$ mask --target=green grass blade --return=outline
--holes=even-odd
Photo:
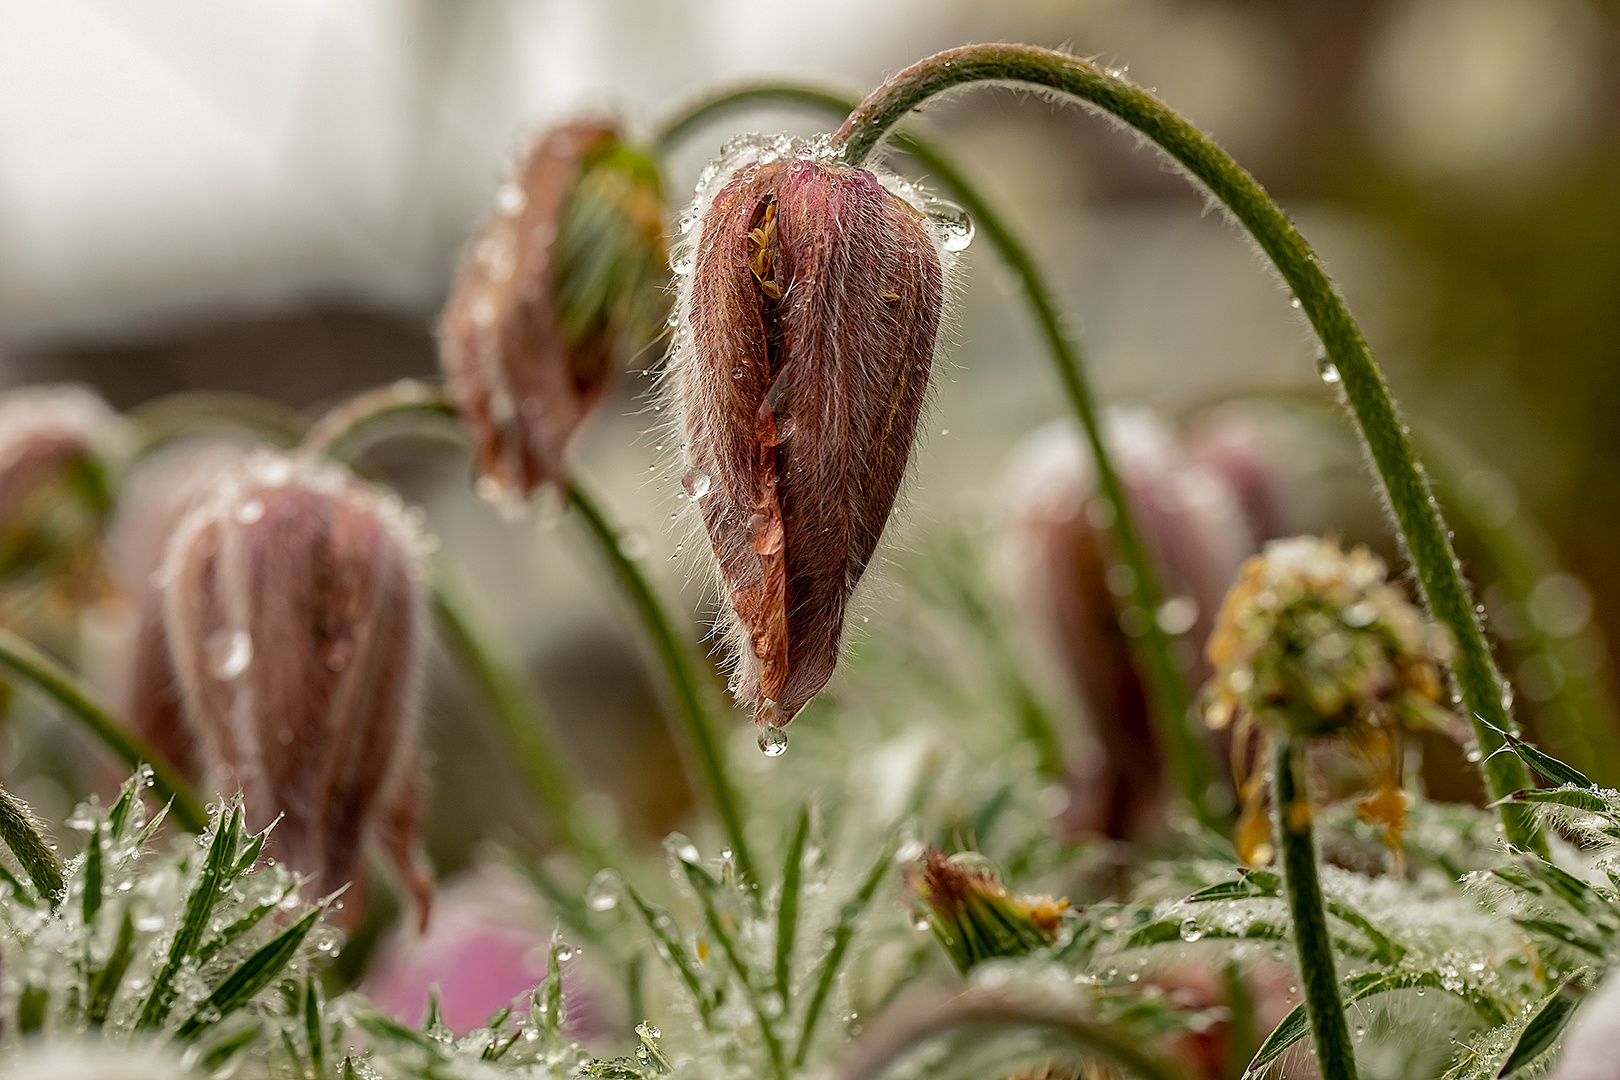
[[[790,1001],[791,961],[796,930],[804,847],[808,836],[810,821],[809,806],[803,803],[800,808],[784,864],[782,876],[782,890],[778,906],[774,966],[776,990],[781,998],[783,1016],[787,1013]]]
[[[167,957],[154,979],[152,988],[137,1024],[138,1030],[160,1026],[167,1018],[175,997],[174,981],[184,961],[197,950],[211,914],[228,881],[227,872],[232,863],[241,829],[241,810],[237,808],[219,816],[203,867],[187,898],[181,924],[176,932]]]
[[[305,937],[322,913],[322,909],[315,909],[250,956],[229,975],[182,1025],[176,1035],[177,1040],[189,1041],[208,1027],[238,1010],[282,973],[295,957]]]

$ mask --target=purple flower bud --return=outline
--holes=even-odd
[[[716,559],[738,666],[733,685],[738,699],[755,704],[758,723],[781,726],[827,683],[838,657],[846,605],[876,546],[903,478],[926,392],[944,296],[944,274],[934,232],[924,215],[867,171],[781,157],[742,165],[702,210],[702,226],[682,298],[683,344],[677,364],[687,470],[682,485],[697,504]]]
[[[414,523],[393,496],[380,494],[336,465],[258,450],[222,477],[210,497],[187,516],[169,544],[163,621],[187,716],[221,792],[243,791],[249,828],[262,829],[282,814],[271,848],[326,893],[352,881],[362,887],[363,849],[368,836],[379,841],[426,918],[433,882],[416,849],[422,787],[417,741],[416,702],[425,629],[421,543]]]
[[[563,480],[565,451],[572,434],[606,391],[622,345],[649,340],[662,321],[667,274],[658,175],[650,160],[622,145],[612,127],[578,122],[552,130],[534,144],[513,179],[499,189],[489,224],[465,254],[441,322],[442,358],[449,388],[471,432],[484,494],[494,498],[526,498],[541,483]]]
[[[121,450],[126,439],[125,423],[92,391],[77,385],[27,387],[0,394],[0,531],[15,526],[29,498],[47,483],[62,476],[74,462],[109,458]]]
[[[1115,463],[1165,598],[1157,613],[1119,608],[1135,584],[1128,568],[1115,559],[1110,529],[1115,509],[1097,493],[1091,454],[1072,425],[1064,421],[1033,433],[1014,456],[1007,480],[1013,531],[1012,560],[1021,606],[1044,652],[1059,665],[1086,710],[1100,755],[1081,769],[1082,796],[1074,801],[1071,826],[1116,837],[1137,837],[1161,817],[1165,769],[1142,684],[1131,661],[1129,636],[1144,632],[1151,617],[1167,632],[1185,639],[1188,664],[1196,664],[1229,581],[1255,544],[1234,493],[1220,476],[1187,460],[1169,431],[1150,412],[1117,410],[1107,418],[1108,436]]]
[[[191,778],[200,775],[201,764],[190,725],[186,722],[163,623],[163,596],[160,569],[168,543],[182,519],[247,452],[243,444],[221,439],[191,439],[169,446],[140,462],[124,482],[104,544],[104,560],[119,595],[116,605],[102,605],[99,622],[101,650],[92,652],[92,670],[120,715],[176,768]]]

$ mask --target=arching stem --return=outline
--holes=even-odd
[[[1203,133],[1148,92],[1088,61],[1038,47],[999,44],[962,47],[937,54],[903,71],[868,96],[833,138],[835,153],[851,165],[863,161],[898,122],[938,93],[969,83],[994,82],[1031,85],[1071,95],[1123,121],[1154,142],[1218,199],[1251,235],[1289,285],[1321,341],[1378,472],[1426,600],[1435,617],[1449,629],[1459,649],[1454,678],[1482,752],[1482,770],[1493,797],[1500,798],[1527,785],[1529,776],[1515,755],[1494,753],[1504,741],[1497,731],[1516,731],[1505,701],[1505,684],[1492,656],[1437,505],[1379,371],[1353,318],[1305,240],[1259,183]],[[1537,849],[1544,843],[1527,808],[1504,804],[1501,809],[1508,841]]]
[[[8,629],[0,628],[0,666],[28,680],[63,707],[132,771],[144,763],[152,769],[152,790],[157,797],[170,802],[172,818],[185,830],[199,835],[207,826],[208,820],[190,786],[153,748],[99,705],[73,674],[30,643]]]
[[[1099,491],[1113,511],[1110,529],[1116,556],[1131,571],[1132,589],[1121,601],[1122,609],[1136,608],[1144,617],[1132,621],[1146,629],[1132,640],[1134,659],[1148,693],[1158,732],[1181,792],[1200,822],[1220,828],[1224,825],[1209,806],[1210,767],[1202,727],[1193,711],[1187,683],[1175,660],[1173,643],[1155,619],[1163,595],[1107,444],[1095,398],[1078,347],[1065,332],[1054,293],[1027,248],[997,210],[955,164],[929,140],[910,132],[896,131],[891,140],[934,176],[946,195],[962,207],[1018,279],[1072,409],[1079,420],[1096,467]],[[665,124],[654,140],[662,153],[705,123],[743,107],[782,103],[844,116],[858,105],[854,98],[796,84],[764,84],[735,88],[695,103]]]
[[[1323,1080],[1357,1080],[1354,1054],[1339,992],[1331,942],[1317,870],[1306,770],[1306,744],[1279,733],[1275,742],[1274,809],[1285,883],[1305,999]]]

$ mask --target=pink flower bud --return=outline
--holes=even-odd
[[[0,394],[0,532],[17,525],[27,499],[47,483],[59,478],[76,462],[111,457],[121,450],[127,438],[124,421],[89,389],[74,385],[26,387]]]
[[[283,815],[272,836],[272,849],[325,893],[362,877],[364,841],[378,839],[425,917],[434,886],[415,846],[422,794],[415,709],[425,628],[421,542],[414,524],[393,496],[380,494],[335,465],[258,450],[222,477],[211,496],[187,516],[170,543],[166,557],[164,623],[186,713],[221,792],[243,791],[249,828],[261,829]]]
[[[611,126],[577,123],[552,130],[533,145],[514,178],[499,188],[489,223],[464,256],[441,323],[442,357],[449,389],[469,427],[482,479],[480,491],[494,498],[524,498],[544,482],[560,482],[565,475],[565,451],[572,434],[606,391],[622,345],[649,339],[662,320],[667,269],[662,237],[661,199],[656,166],[621,143]]]
[[[733,687],[738,699],[755,704],[758,723],[782,726],[828,682],[837,661],[848,598],[875,550],[903,477],[927,387],[944,295],[944,274],[933,231],[924,215],[866,171],[780,157],[742,165],[703,209],[693,271],[683,291],[679,391],[685,442],[685,488],[699,508],[717,563],[738,665]]]
[[[1091,454],[1072,425],[1064,421],[1033,433],[1014,456],[1008,483],[1013,532],[1012,558],[1021,603],[1036,637],[1066,676],[1086,710],[1100,755],[1083,768],[1084,797],[1075,799],[1072,826],[1118,838],[1138,836],[1160,819],[1164,786],[1164,763],[1141,682],[1131,661],[1129,635],[1144,633],[1148,618],[1188,643],[1184,650],[1189,666],[1196,664],[1229,581],[1255,544],[1234,493],[1218,474],[1189,462],[1168,430],[1149,412],[1120,410],[1108,416],[1108,439],[1139,529],[1158,576],[1164,602],[1156,613],[1120,609],[1134,584],[1128,568],[1116,561],[1110,530],[1114,508],[1097,494]]]
[[[243,445],[229,440],[198,438],[170,445],[140,462],[124,482],[105,541],[104,558],[119,597],[98,612],[102,650],[92,653],[92,670],[121,717],[186,776],[196,777],[202,771],[194,736],[185,719],[164,625],[160,569],[168,543],[182,519],[247,452]]]

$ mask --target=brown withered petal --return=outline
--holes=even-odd
[[[271,838],[272,849],[326,892],[361,877],[367,838],[379,839],[425,918],[433,886],[416,853],[422,783],[417,749],[416,704],[425,622],[419,540],[395,498],[379,494],[337,466],[260,451],[222,478],[214,495],[189,515],[172,540],[166,559],[165,626],[186,712],[221,792],[243,791],[249,827],[261,829],[283,814]]]
[[[490,220],[463,256],[441,323],[441,355],[448,388],[470,430],[485,495],[504,498],[527,498],[541,483],[562,481],[566,444],[608,387],[621,337],[618,289],[642,287],[642,262],[664,263],[656,177],[621,175],[605,199],[603,220],[582,226],[592,233],[581,242],[604,249],[629,242],[638,257],[600,256],[616,264],[591,267],[600,274],[582,301],[583,311],[563,310],[568,301],[558,279],[567,214],[592,161],[619,146],[614,129],[599,123],[577,123],[553,129],[533,144],[513,178],[499,188]]]
[[[680,362],[680,394],[688,471],[683,483],[700,508],[734,624],[738,667],[733,687],[739,699],[755,703],[758,722],[782,726],[827,683],[837,660],[848,598],[870,560],[896,498],[926,394],[944,292],[941,260],[921,213],[887,190],[871,172],[801,160],[777,160],[745,167],[727,182],[704,217],[689,291],[689,342]]]

